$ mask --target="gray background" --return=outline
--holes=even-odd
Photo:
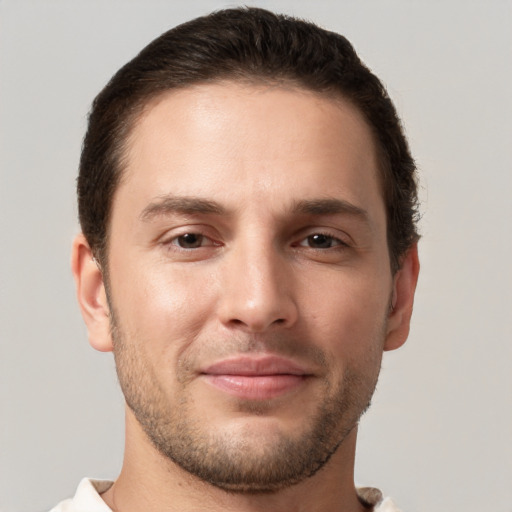
[[[387,354],[373,407],[362,422],[356,468],[357,483],[381,486],[406,512],[459,511],[512,512],[512,174],[511,170],[512,114],[512,3],[508,1],[411,1],[401,0],[333,1],[260,1],[251,3],[305,17],[348,36],[369,66],[384,80],[401,113],[422,174],[423,212],[421,254],[423,264],[410,340],[400,351]],[[77,307],[69,265],[70,242],[77,231],[74,184],[85,119],[91,100],[115,70],[158,34],[184,20],[230,4],[213,1],[38,1],[0,1],[0,351],[0,512],[42,511],[71,494],[82,476],[115,477],[121,465],[123,439],[123,408],[110,355],[95,353],[89,346]]]

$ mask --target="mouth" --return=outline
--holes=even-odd
[[[241,399],[250,400],[268,400],[283,395],[299,388],[312,374],[296,363],[288,359],[275,356],[239,356],[217,362],[201,370],[201,375],[206,382],[220,391]]]

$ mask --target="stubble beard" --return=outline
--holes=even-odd
[[[299,434],[293,435],[279,431],[263,439],[261,435],[254,438],[251,429],[240,429],[238,435],[209,428],[204,419],[193,413],[193,400],[186,392],[186,383],[181,382],[182,389],[178,399],[171,403],[147,361],[139,351],[137,343],[129,344],[117,321],[116,316],[112,313],[111,324],[117,373],[126,402],[149,439],[160,454],[189,473],[208,483],[225,491],[239,493],[271,493],[298,483],[313,475],[325,465],[348,435],[356,426],[361,416],[368,408],[375,388],[380,366],[380,346],[377,339],[372,365],[377,368],[369,374],[347,368],[340,383],[333,383],[326,378],[323,384],[323,398],[313,418],[303,421],[305,425]],[[266,403],[239,402],[240,411],[260,416],[265,413]]]

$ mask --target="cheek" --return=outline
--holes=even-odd
[[[120,271],[115,273],[112,283],[113,299],[119,321],[128,337],[134,340],[143,340],[145,346],[151,347],[152,357],[168,357],[172,354],[179,353],[192,343],[201,330],[214,302],[213,289],[207,275],[202,271],[189,272],[170,265],[148,266],[144,268],[132,266],[125,276]]]
[[[391,279],[380,279],[376,276],[358,275],[351,275],[346,274],[332,277],[321,286],[321,282],[317,280],[317,286],[306,286],[307,293],[302,309],[307,312],[310,320],[305,322],[307,330],[314,326],[314,338],[326,348],[340,364],[363,361],[382,351],[384,341],[386,321],[391,287]]]

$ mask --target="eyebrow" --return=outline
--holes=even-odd
[[[226,209],[217,202],[200,198],[192,197],[168,195],[158,198],[149,204],[140,214],[140,219],[147,222],[158,216],[178,213],[191,215],[196,214],[213,214],[220,215],[226,213]]]
[[[227,209],[218,202],[201,198],[194,197],[166,195],[158,198],[151,202],[140,214],[140,219],[146,223],[161,215],[180,214],[187,215],[207,214],[222,215],[227,213]],[[368,221],[368,213],[363,209],[347,201],[333,198],[321,198],[317,199],[305,199],[294,202],[291,211],[296,214],[311,215],[326,215],[347,214],[352,216],[359,217],[364,221]]]
[[[313,215],[325,215],[346,214],[361,218],[363,220],[368,221],[369,217],[367,211],[347,201],[333,198],[323,198],[321,199],[301,200],[294,203],[293,211],[300,214]]]

